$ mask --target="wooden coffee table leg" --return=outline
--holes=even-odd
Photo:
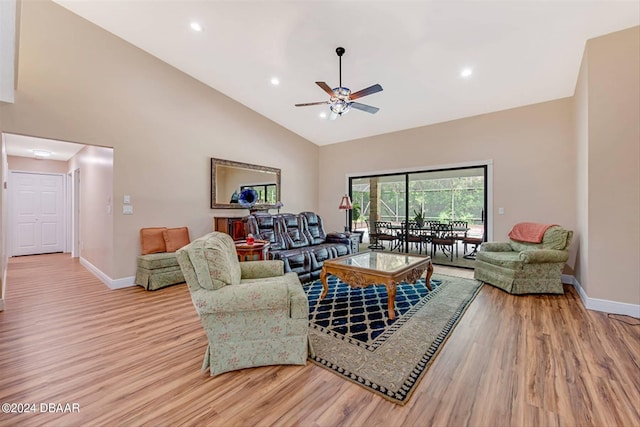
[[[432,290],[432,286],[431,285],[430,280],[433,273],[433,266],[431,260],[429,260],[427,267],[427,273],[425,279],[425,283],[426,285],[429,290]]]
[[[395,315],[395,307],[396,287],[396,283],[394,282],[389,283],[385,283],[388,295],[388,317],[390,320],[394,320],[396,316]]]
[[[328,292],[327,276],[327,272],[324,267],[323,267],[321,271],[320,277],[322,285],[323,285],[323,291],[320,297],[321,300],[325,298]]]

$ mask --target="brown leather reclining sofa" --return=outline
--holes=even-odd
[[[270,259],[281,259],[284,263],[285,272],[296,272],[302,283],[318,279],[325,260],[352,253],[350,240],[341,233],[326,233],[323,224],[321,217],[312,212],[303,212],[299,214],[284,213],[275,215],[264,212],[257,212],[245,218],[245,232],[253,234],[254,238],[270,241],[269,255]]]

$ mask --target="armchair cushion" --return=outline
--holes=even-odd
[[[568,259],[568,252],[559,250],[547,249],[541,249],[537,250],[521,251],[519,254],[520,259],[524,262],[529,264],[540,263],[565,263]]]
[[[514,270],[522,268],[523,262],[520,258],[518,252],[511,251],[507,252],[503,251],[495,252],[491,252],[481,251],[477,253],[476,261],[483,261],[488,262],[494,265]]]
[[[186,245],[190,243],[188,227],[181,227],[177,228],[171,228],[163,230],[163,237],[166,247],[166,252],[174,252]]]
[[[166,246],[165,241],[163,237],[163,233],[166,229],[166,227],[149,227],[140,229],[141,253],[143,255],[166,252]]]
[[[247,261],[240,263],[241,273],[241,280],[273,277],[282,276],[284,275],[284,263],[280,260],[262,260],[258,261]]]
[[[187,248],[187,252],[192,263],[199,283],[202,288],[210,290],[216,290],[228,285],[239,284],[241,277],[240,263],[238,261],[234,243],[231,239],[221,238],[218,236],[223,233],[213,232],[192,242]]]
[[[563,250],[568,247],[573,233],[559,226],[552,226],[545,232],[541,243],[531,243],[512,240],[509,241],[513,251],[522,251],[532,249],[550,249]]]
[[[514,251],[509,243],[510,242],[484,242],[481,246],[481,251],[490,252],[509,252]]]
[[[281,277],[276,280],[270,279],[262,279],[258,282],[246,282],[224,287],[219,289],[213,293],[209,291],[202,291],[192,295],[193,302],[199,314],[254,311],[281,309],[287,309],[289,304],[288,291],[288,287],[283,285]]]

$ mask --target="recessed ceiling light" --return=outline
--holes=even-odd
[[[274,77],[270,79],[270,81],[272,85],[276,86],[279,85],[280,82],[278,78]]]
[[[466,77],[470,77],[472,75],[473,71],[471,68],[465,68],[460,72],[460,76],[466,78]]]
[[[203,31],[203,27],[197,22],[191,22],[190,26],[192,30],[199,32]]]
[[[325,118],[327,117],[327,113],[325,112],[321,112],[319,115],[320,118]]]
[[[41,159],[43,158],[47,158],[51,156],[52,152],[46,150],[34,149],[30,151],[32,151],[36,159],[37,158]]]

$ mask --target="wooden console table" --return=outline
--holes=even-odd
[[[241,240],[246,238],[245,229],[243,219],[243,217],[214,217],[214,231],[219,231],[228,234],[235,240]]]

